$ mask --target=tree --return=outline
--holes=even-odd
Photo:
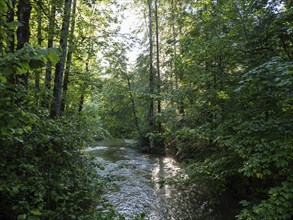
[[[49,14],[50,12],[48,27],[48,41],[47,46],[48,48],[52,48],[53,47],[55,28],[55,20],[56,10],[56,6],[53,1],[50,1],[50,5],[49,6],[50,10]],[[52,62],[48,62],[46,66],[45,84],[45,86],[49,92],[50,88],[51,90],[51,84],[52,66]],[[46,102],[45,100],[44,102]]]
[[[18,21],[20,25],[17,30],[17,47],[16,47],[18,50],[24,47],[25,43],[29,43],[30,34],[30,30],[29,23],[31,11],[32,7],[31,6],[30,0],[23,0],[18,3],[17,9],[17,15]],[[20,83],[27,87],[28,85],[28,73],[24,73],[16,76],[16,82]]]
[[[61,114],[61,104],[62,98],[61,100],[62,90],[63,74],[66,60],[67,52],[67,44],[69,32],[69,26],[71,15],[71,10],[72,0],[66,0],[64,4],[64,11],[62,27],[61,31],[60,44],[61,50],[62,48],[62,53],[60,61],[56,64],[55,71],[54,85],[53,94],[53,102],[51,106],[51,116],[54,117],[59,117]]]
[[[152,0],[148,0],[148,5],[149,31],[149,54],[150,58],[149,69],[149,93],[150,97],[149,104],[149,125],[150,133],[152,132],[154,131],[154,97],[153,99],[154,93],[154,82],[153,63],[153,43],[152,18]],[[151,134],[150,134],[149,141],[150,148],[154,148],[154,142],[152,137]]]
[[[72,16],[71,23],[71,27],[69,37],[69,43],[67,56],[66,63],[66,67],[64,76],[63,89],[63,93],[61,107],[61,111],[64,112],[66,103],[66,95],[68,88],[69,78],[70,70],[72,59],[73,50],[74,44],[74,34],[75,28],[76,12],[76,8],[77,0],[73,0]],[[87,64],[88,66],[88,63]]]
[[[158,9],[158,0],[155,0],[155,14],[156,32],[156,59],[157,77],[157,94],[159,98],[158,97],[157,106],[157,111],[160,116],[161,113],[161,96],[160,98],[161,92],[161,81],[160,64],[160,49],[159,34]],[[158,126],[158,130],[160,133],[161,129],[161,123],[159,119]]]

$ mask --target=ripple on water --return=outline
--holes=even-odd
[[[104,146],[98,146],[94,147],[90,147],[85,149],[84,151],[88,151],[86,152],[91,151],[100,150],[104,149],[108,149],[110,147]]]
[[[169,157],[149,157],[129,148],[105,147],[95,147],[95,154],[97,162],[103,164],[105,169],[97,171],[103,176],[111,176],[112,184],[117,186],[115,189],[110,187],[110,191],[106,192],[105,196],[112,205],[121,213],[130,216],[144,212],[149,220],[194,220],[199,219],[211,212],[206,201],[203,199],[204,195],[196,186],[188,187],[181,184],[171,184],[170,180],[177,182],[185,179],[189,177],[180,168],[178,163],[173,159]],[[112,161],[111,156],[118,152],[119,157]],[[206,219],[213,219],[211,218],[203,218]]]

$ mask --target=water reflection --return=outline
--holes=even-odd
[[[183,185],[183,181],[187,179],[188,175],[181,169],[178,163],[174,158],[170,157],[156,158],[156,164],[152,172],[152,178],[155,184],[155,190],[159,196],[162,200],[163,205],[163,209],[160,210],[164,212],[164,219],[174,220],[183,219],[212,219],[211,215],[212,209],[208,207],[207,196],[198,187],[194,186]]]
[[[180,180],[180,178],[185,179],[187,178],[187,175],[182,172],[178,164],[173,158],[169,157],[162,157],[156,159],[156,163],[154,168],[152,171],[152,179],[155,184],[154,186],[156,191],[160,194],[167,198],[171,197],[172,192],[170,187],[171,186],[167,183],[175,179],[176,180]]]
[[[99,171],[102,175],[111,179],[111,185],[108,186],[108,191],[104,194],[108,200],[119,212],[129,216],[143,212],[146,214],[146,219],[153,220],[186,220],[209,219],[213,219],[211,214],[212,210],[209,204],[208,197],[201,187],[195,185],[189,186],[182,183],[188,177],[173,158],[169,157],[155,157],[142,154],[130,148],[114,147],[96,147],[88,153],[94,156],[99,163],[102,163],[105,169]]]

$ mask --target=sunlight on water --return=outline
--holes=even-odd
[[[110,147],[104,146],[97,146],[95,147],[90,147],[85,149],[84,151],[91,151],[98,150],[107,149]]]
[[[187,174],[183,173],[178,164],[173,158],[169,157],[164,157],[166,158],[158,158],[156,159],[156,163],[154,168],[152,171],[152,180],[155,184],[155,188],[157,192],[164,195],[166,198],[170,198],[172,193],[171,192],[172,187],[168,186],[170,185],[165,183],[172,179],[169,178],[179,177],[179,176],[185,179],[187,178]]]
[[[106,188],[108,189],[103,196],[117,209],[119,213],[124,214],[127,220],[131,218],[132,215],[136,215],[144,212],[147,220],[199,220],[230,219],[228,218],[214,218],[212,214],[213,210],[210,205],[209,196],[201,186],[197,184],[189,185],[183,181],[188,179],[188,175],[180,167],[179,163],[172,157],[167,157],[148,155],[143,154],[131,148],[123,147],[112,147],[98,146],[87,150],[95,158],[98,163],[103,165],[104,169],[97,170],[102,177],[111,179]]]

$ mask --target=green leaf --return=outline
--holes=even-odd
[[[49,58],[51,62],[55,63],[59,61],[59,57],[61,54],[61,53],[60,49],[56,48],[49,48],[48,51],[48,58]]]
[[[42,60],[38,59],[31,59],[29,62],[29,64],[30,68],[35,69],[43,67],[45,64]]]
[[[13,68],[9,66],[10,67],[6,67],[2,70],[0,71],[3,72],[4,75],[7,76],[11,75],[13,72]]]
[[[4,76],[0,76],[0,83],[6,83],[7,82],[7,78]]]
[[[38,210],[33,210],[30,212],[34,215],[39,216],[43,214]]]
[[[23,74],[27,72],[28,71],[24,68],[22,67],[18,67],[16,68],[18,73],[21,74]]]
[[[9,30],[15,30],[22,25],[18,22],[16,21],[13,22],[11,22],[7,23],[7,26]]]
[[[26,214],[21,214],[23,215],[19,215],[17,218],[17,220],[25,220],[26,218]]]
[[[7,12],[8,8],[6,2],[4,1],[0,1],[0,13],[1,15]]]
[[[21,143],[25,142],[22,140],[24,139],[22,139],[18,137],[14,137],[15,140]]]

